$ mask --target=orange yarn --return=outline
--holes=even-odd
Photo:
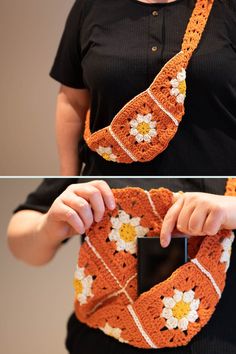
[[[176,132],[184,114],[184,101],[186,94],[186,69],[190,59],[200,40],[212,7],[214,0],[197,0],[183,39],[181,51],[168,61],[152,82],[148,89],[142,92],[127,103],[114,117],[110,125],[92,134],[90,130],[90,111],[87,115],[85,125],[84,139],[91,150],[95,151],[105,159],[109,161],[125,163],[131,163],[135,161],[145,162],[151,160],[167,148],[170,141],[174,136]]]
[[[175,194],[166,188],[153,189],[148,192],[140,188],[113,189],[117,207],[114,211],[106,210],[103,220],[95,224],[87,231],[85,241],[81,247],[74,279],[75,297],[75,310],[77,318],[91,327],[99,328],[107,334],[121,341],[140,348],[153,348],[172,347],[186,345],[201,329],[210,319],[220,298],[225,285],[226,275],[230,260],[231,247],[234,237],[232,231],[221,230],[215,236],[191,237],[189,243],[189,253],[190,261],[177,269],[170,277],[139,296],[137,294],[137,269],[136,246],[137,237],[143,236],[150,237],[160,234],[163,219],[166,213],[175,201]],[[234,185],[234,195],[236,195],[236,179],[229,179],[226,190],[226,195],[233,194],[230,186]]]

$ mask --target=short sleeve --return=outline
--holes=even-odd
[[[70,178],[49,178],[43,180],[36,190],[29,194],[26,198],[26,200],[13,211],[16,212],[23,210],[33,210],[41,212],[46,213],[56,198],[71,184],[79,182],[76,177],[76,179]]]
[[[229,36],[233,47],[236,51],[236,0],[224,0],[225,10],[225,20],[228,30]]]
[[[83,81],[83,73],[81,65],[81,55],[80,34],[82,18],[83,8],[83,0],[76,0],[67,18],[65,26],[54,61],[54,62],[49,74],[52,78],[64,85],[74,88],[85,88],[85,85]]]

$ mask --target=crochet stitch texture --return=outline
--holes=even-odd
[[[151,160],[167,148],[170,141],[174,136],[176,132],[184,114],[184,102],[186,94],[186,70],[190,59],[200,40],[209,16],[214,0],[197,0],[183,39],[181,51],[168,61],[147,89],[129,101],[114,117],[110,125],[91,134],[90,127],[90,111],[87,115],[85,125],[84,138],[90,149],[96,152],[106,160],[115,162],[126,163],[131,163],[135,161],[145,162]]]
[[[100,329],[108,335],[112,336],[118,340],[139,348],[154,348],[173,347],[185,345],[193,338],[210,319],[225,287],[226,273],[230,262],[231,248],[234,238],[233,231],[223,230],[212,236],[190,237],[188,251],[190,261],[178,268],[170,277],[139,296],[137,294],[137,260],[136,253],[137,237],[143,236],[150,237],[160,234],[163,218],[176,199],[176,194],[165,188],[153,189],[148,192],[140,188],[113,189],[117,207],[113,212],[106,210],[103,220],[94,224],[86,233],[86,238],[80,250],[74,278],[75,298],[75,310],[77,318],[91,327]],[[225,195],[236,195],[236,179],[228,179]]]

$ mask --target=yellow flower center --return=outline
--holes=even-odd
[[[110,161],[110,154],[106,153],[104,153],[101,155],[105,160]]]
[[[179,320],[186,316],[190,311],[190,303],[187,303],[182,300],[177,303],[176,304],[172,309],[173,316]]]
[[[185,95],[186,93],[186,81],[184,80],[180,82],[178,88],[181,94]]]
[[[74,287],[76,294],[77,295],[81,294],[83,290],[83,286],[81,280],[75,279],[74,282]]]
[[[140,123],[139,123],[137,127],[138,133],[142,134],[143,135],[148,134],[150,130],[150,127],[148,123],[144,122]]]
[[[122,225],[119,230],[120,235],[121,239],[122,239],[126,242],[133,242],[135,240],[136,236],[136,231],[134,226],[128,223],[129,224],[122,224]]]

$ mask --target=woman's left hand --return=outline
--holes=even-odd
[[[236,229],[236,197],[226,196],[222,196],[211,194],[194,192],[192,193],[186,193],[180,194],[177,200],[168,211],[165,216],[162,227],[160,237],[161,244],[163,247],[167,247],[171,240],[171,234],[175,229],[185,235],[194,236],[214,235],[221,229]]]

